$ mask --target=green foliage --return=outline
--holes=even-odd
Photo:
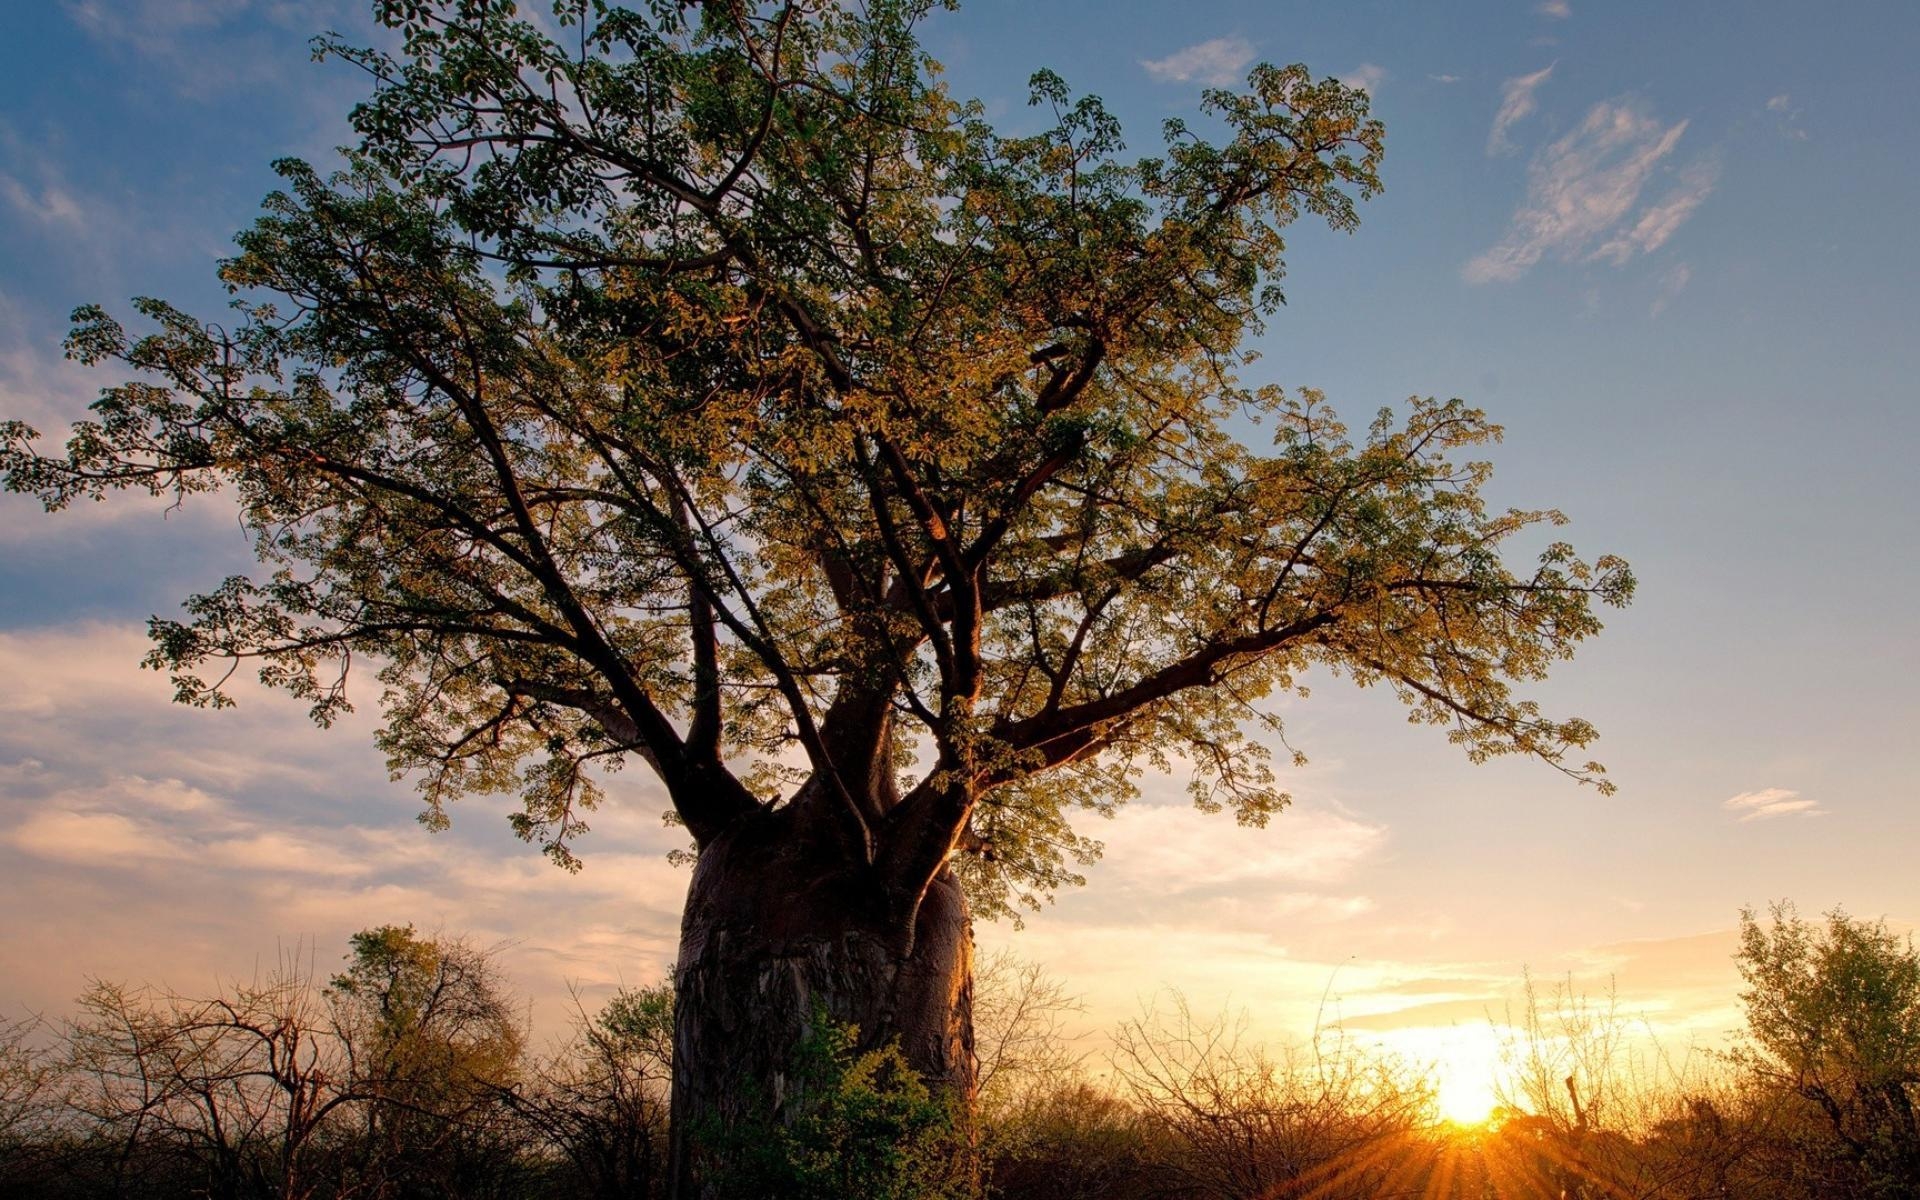
[[[936,1095],[912,1069],[896,1044],[861,1052],[857,1028],[832,1022],[820,1008],[809,1031],[797,1049],[791,1074],[780,1082],[786,1093],[781,1120],[737,1129],[723,1140],[714,1167],[719,1194],[741,1200],[770,1196],[807,1200],[835,1200],[852,1195],[880,1200],[961,1200],[978,1195],[963,1134],[964,1118],[950,1098]]]
[[[650,1057],[664,1069],[670,1069],[672,1058],[674,995],[670,981],[653,987],[618,990],[593,1019],[592,1024],[596,1036],[603,1038],[625,1055]]]
[[[1827,915],[1824,930],[1798,917],[1790,904],[1773,905],[1770,927],[1764,927],[1751,909],[1742,913],[1739,964],[1748,989],[1742,993],[1752,1038],[1777,1065],[1810,1076],[1833,1076],[1868,1086],[1920,1082],[1920,957],[1911,941],[1889,931],[1883,921],[1856,921],[1837,909]]]

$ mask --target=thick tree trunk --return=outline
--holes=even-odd
[[[705,1198],[720,1157],[740,1136],[792,1118],[805,1102],[795,1077],[796,1051],[822,1011],[833,1023],[857,1026],[861,1051],[895,1043],[928,1085],[971,1105],[975,1071],[972,1025],[972,930],[967,904],[956,878],[943,870],[910,919],[884,893],[872,868],[850,864],[831,842],[807,837],[801,817],[790,809],[740,820],[702,851],[690,884],[677,967],[671,1127],[673,1194],[681,1200]]]

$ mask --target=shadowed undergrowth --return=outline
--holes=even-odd
[[[1334,1034],[1280,1053],[1247,1041],[1235,1021],[1197,1016],[1176,992],[1112,1032],[1103,1052],[1088,1052],[1064,1035],[1078,1002],[1037,967],[1002,955],[981,969],[978,1042],[981,1089],[972,1108],[923,1084],[894,1048],[860,1052],[855,1031],[820,1017],[790,1071],[768,1084],[782,1093],[780,1121],[736,1138],[712,1172],[730,1195],[942,1200],[973,1196],[1059,1200],[1297,1200],[1551,1198],[1890,1200],[1920,1191],[1913,1104],[1920,1078],[1920,956],[1883,926],[1834,913],[1818,926],[1780,905],[1767,923],[1745,912],[1740,956],[1749,1030],[1731,1053],[1688,1056],[1685,1069],[1649,1072],[1630,1050],[1628,1021],[1611,1001],[1530,986],[1506,1050],[1500,1106],[1486,1124],[1464,1128],[1437,1119],[1433,1078]],[[623,990],[596,1012],[579,1004],[568,1036],[541,1049],[530,1044],[523,1008],[485,950],[391,925],[355,935],[346,969],[326,980],[291,960],[263,979],[197,998],[95,980],[64,1024],[25,1018],[0,1023],[0,1193],[8,1196],[342,1200],[352,1197],[626,1197],[664,1196],[672,1035],[671,986]]]

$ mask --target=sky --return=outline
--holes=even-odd
[[[1535,695],[1595,723],[1618,794],[1605,798],[1529,761],[1473,766],[1386,696],[1327,681],[1281,711],[1309,765],[1286,776],[1295,806],[1258,832],[1189,809],[1179,780],[1149,780],[1142,800],[1096,828],[1106,858],[1025,928],[981,926],[979,944],[1040,962],[1086,1005],[1085,1028],[1108,1027],[1181,990],[1197,1012],[1242,1013],[1257,1036],[1298,1042],[1319,1022],[1439,1063],[1472,1091],[1519,1001],[1522,977],[1601,998],[1672,1051],[1721,1044],[1739,1022],[1732,936],[1741,907],[1783,899],[1909,926],[1920,918],[1920,811],[1911,761],[1917,718],[1920,473],[1920,244],[1910,213],[1920,186],[1920,11],[1905,3],[1711,5],[1699,2],[1385,4],[974,0],[925,31],[953,86],[1009,131],[1033,127],[1025,79],[1042,66],[1108,101],[1141,154],[1155,149],[1158,125],[1263,59],[1364,85],[1388,130],[1383,190],[1351,237],[1302,224],[1290,237],[1287,308],[1269,324],[1251,381],[1321,388],[1351,418],[1417,394],[1466,397],[1507,427],[1489,494],[1495,503],[1563,508],[1582,552],[1624,554],[1642,582],[1636,601]],[[0,1012],[62,1012],[89,977],[143,979],[201,992],[295,954],[330,969],[354,929],[405,922],[494,946],[544,1029],[618,986],[656,982],[671,963],[685,871],[668,863],[659,792],[638,771],[619,778],[570,877],[509,836],[503,803],[463,801],[450,831],[431,835],[372,745],[373,711],[316,732],[297,702],[252,690],[232,712],[186,711],[141,663],[146,619],[252,562],[230,506],[113,502],[50,518],[19,497],[0,497]],[[216,320],[225,301],[213,272],[288,154],[327,163],[363,84],[347,67],[310,62],[310,35],[367,29],[366,8],[350,0],[53,0],[13,8],[0,54],[0,414],[58,431],[108,382],[61,359],[66,315],[76,304],[158,294]]]

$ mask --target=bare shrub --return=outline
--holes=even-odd
[[[1377,1197],[1404,1188],[1425,1171],[1430,1148],[1424,1131],[1432,1102],[1431,1085],[1390,1060],[1333,1037],[1309,1050],[1290,1050],[1277,1057],[1245,1041],[1245,1020],[1197,1019],[1184,998],[1171,992],[1162,1004],[1123,1025],[1113,1039],[1112,1064],[1116,1085],[1150,1127],[1156,1171],[1166,1192],[1230,1200],[1251,1196]]]
[[[529,1067],[521,1084],[504,1093],[508,1105],[557,1167],[555,1181],[570,1197],[640,1200],[659,1194],[664,1189],[667,1124],[671,1078],[673,993],[670,982],[653,987],[618,991],[599,1012],[589,1016],[575,995],[576,1016],[571,1039],[554,1053]]]
[[[1622,1009],[1612,989],[1597,999],[1578,990],[1569,978],[1544,993],[1528,975],[1521,1013],[1508,1015],[1507,1027],[1515,1031],[1504,1046],[1505,1073],[1499,1085],[1503,1121],[1481,1147],[1491,1181],[1503,1194],[1626,1200],[1678,1200],[1735,1195],[1758,1197],[1744,1168],[1772,1126],[1767,1114],[1710,1055],[1691,1049],[1674,1058]]]
[[[1085,1005],[1039,965],[1001,950],[983,961],[976,969],[973,1008],[980,1115],[986,1120],[1019,1109],[1029,1097],[1076,1081],[1086,1054],[1074,1046],[1068,1032],[1068,1021],[1085,1012]]]
[[[993,1195],[1008,1200],[1133,1200],[1147,1194],[1156,1159],[1152,1128],[1133,1107],[1107,1089],[1082,1078],[1045,1084],[1024,1092],[1019,1108],[1001,1114],[990,1123],[993,1151],[988,1162]]]
[[[161,1173],[196,1180],[204,1195],[224,1197],[265,1196],[295,1200],[318,1194],[317,1172],[311,1169],[323,1131],[338,1108],[359,1099],[347,1047],[331,1028],[310,974],[288,958],[271,975],[208,1000],[96,980],[79,998],[80,1015],[66,1029],[68,1102],[100,1149],[115,1191],[137,1176]]]
[[[55,1144],[66,1136],[61,1119],[65,1112],[62,1090],[64,1079],[47,1024],[37,1014],[0,1019],[0,1194],[19,1194],[28,1181],[48,1169]]]

